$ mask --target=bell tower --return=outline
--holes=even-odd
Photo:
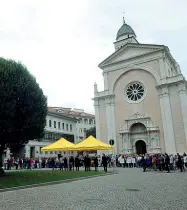
[[[123,18],[123,24],[119,30],[118,30],[116,38],[116,41],[114,42],[115,50],[116,51],[122,47],[127,43],[138,43],[138,41],[136,39],[136,35],[133,29],[127,24],[126,23],[124,17]]]

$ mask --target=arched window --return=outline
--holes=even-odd
[[[88,119],[84,119],[84,124],[88,124]]]

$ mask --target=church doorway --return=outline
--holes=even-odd
[[[144,141],[140,140],[138,140],[135,145],[136,149],[136,153],[139,154],[146,154],[147,153],[146,144]]]

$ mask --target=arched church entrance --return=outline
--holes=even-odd
[[[147,153],[146,144],[143,140],[138,140],[135,145],[137,155],[138,154],[146,154]]]
[[[145,154],[147,151],[146,146],[145,140],[146,142],[147,140],[147,130],[146,126],[142,123],[138,122],[139,123],[134,123],[130,128],[130,136],[131,142],[133,146],[133,153],[141,154]],[[144,141],[140,139],[144,139],[145,141]],[[136,140],[139,139],[138,141]]]
[[[159,153],[160,151],[160,147],[159,143],[160,139],[159,132],[159,128],[151,119],[151,118],[143,114],[139,113],[136,113],[126,119],[124,125],[121,126],[120,131],[121,145],[121,152],[125,154],[132,154],[139,153],[137,154],[154,153]]]

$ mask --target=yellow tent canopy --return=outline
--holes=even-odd
[[[61,138],[61,139],[52,144],[49,145],[42,148],[41,147],[41,151],[73,151],[75,146],[76,145],[72,143],[63,138]]]
[[[79,143],[75,145],[74,150],[77,151],[84,151],[99,150],[114,150],[114,147],[109,145],[110,144],[107,144],[97,139],[92,136],[89,136],[88,138]]]

